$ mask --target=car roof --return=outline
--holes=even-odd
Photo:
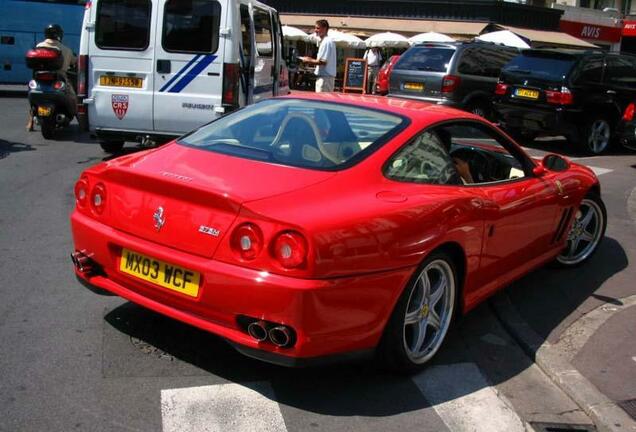
[[[294,92],[282,98],[296,98],[331,103],[352,105],[358,107],[379,110],[391,114],[401,115],[409,118],[413,121],[419,123],[433,123],[442,120],[455,119],[484,120],[480,117],[464,111],[449,107],[428,102],[405,98],[386,96],[382,96],[338,93],[334,92],[328,93]]]

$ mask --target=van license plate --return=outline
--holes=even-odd
[[[536,90],[527,89],[523,88],[518,88],[514,91],[516,96],[530,99],[538,99],[540,93]]]
[[[194,271],[149,257],[144,255],[124,248],[120,260],[119,268],[122,272],[171,290],[193,297],[198,297],[200,281],[200,274]]]
[[[104,86],[117,87],[142,88],[143,83],[143,79],[134,77],[128,77],[105,75],[101,75],[99,81],[100,85]]]
[[[420,91],[420,92],[424,90],[424,84],[422,83],[413,83],[407,82],[409,83],[404,83],[403,88],[406,90]]]

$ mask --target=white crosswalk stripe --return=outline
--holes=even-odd
[[[430,367],[412,379],[432,406],[452,432],[493,431],[522,432],[526,430],[523,423],[517,414],[505,403],[498,396],[494,389],[490,387],[476,365],[468,363],[446,365]]]
[[[270,385],[266,383],[258,383],[249,388],[239,384],[227,384],[165,390],[161,390],[161,405],[163,432],[286,432],[285,424],[277,402],[276,402]]]
[[[412,379],[415,385],[411,391],[420,392],[430,405],[406,412],[400,416],[392,416],[387,418],[392,430],[399,430],[400,425],[395,423],[415,424],[415,419],[429,419],[436,414],[451,432],[505,431],[510,432],[522,432],[526,430],[521,419],[488,383],[476,365],[471,362],[429,367]],[[286,432],[287,428],[279,405],[269,382],[250,383],[249,387],[234,383],[165,390],[161,390],[161,407],[163,432]],[[342,425],[348,430],[366,430],[380,419],[370,417],[368,425],[362,416],[352,424],[345,421]],[[320,414],[311,413],[312,419],[320,420]],[[412,394],[403,396],[411,400],[417,396]]]

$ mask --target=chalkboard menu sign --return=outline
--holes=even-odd
[[[367,82],[367,64],[366,60],[359,58],[347,58],[344,75],[343,88],[343,92],[354,91],[365,93]]]

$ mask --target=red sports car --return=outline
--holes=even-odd
[[[554,259],[566,267],[580,264],[594,253],[605,232],[606,215],[597,178],[589,169],[552,154],[537,162],[497,128],[480,117],[461,111],[417,101],[330,93],[270,99],[231,113],[163,147],[125,156],[87,168],[75,185],[76,207],[71,218],[75,247],[72,258],[80,281],[225,338],[243,353],[275,364],[294,365],[374,354],[395,369],[416,369],[432,358],[441,346],[452,320],[522,275]]]
[[[399,55],[392,55],[388,61],[383,64],[378,73],[376,80],[375,89],[375,93],[380,95],[384,95],[388,94],[389,90],[389,85],[390,75],[394,65],[400,57]]]

